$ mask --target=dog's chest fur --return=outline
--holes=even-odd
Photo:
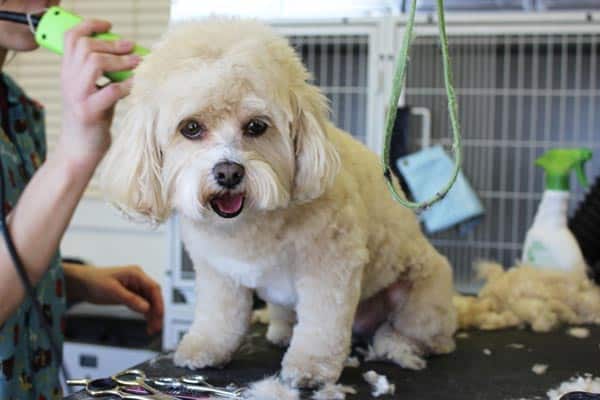
[[[213,255],[210,260],[210,266],[214,268],[223,274],[230,277],[235,281],[241,285],[250,288],[255,289],[257,294],[264,300],[272,303],[290,307],[295,305],[297,299],[296,292],[290,269],[289,264],[268,262],[264,263],[260,262],[250,263],[242,260],[236,255]]]
[[[276,240],[270,237],[270,229],[265,226],[253,234],[248,232],[221,236],[183,222],[182,227],[183,240],[187,250],[195,265],[200,262],[205,264],[233,280],[239,285],[253,289],[265,301],[287,307],[293,307],[297,301],[297,297],[293,277],[294,262],[295,260],[293,247],[285,240]],[[264,247],[263,243],[270,243]]]

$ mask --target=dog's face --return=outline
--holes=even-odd
[[[327,136],[327,109],[325,99],[315,87],[307,83],[308,74],[295,53],[284,40],[257,22],[233,20],[209,20],[185,24],[170,31],[136,71],[131,99],[132,104],[104,166],[103,185],[115,202],[127,212],[161,221],[175,208],[186,217],[196,220],[238,220],[246,213],[258,210],[265,211],[288,207],[291,203],[311,200],[321,195],[337,174],[340,158]]]
[[[178,105],[164,116],[164,134],[160,136],[158,145],[162,153],[162,178],[168,191],[166,195],[173,206],[186,216],[197,219],[212,215],[227,219],[236,218],[246,211],[253,209],[268,210],[287,206],[291,198],[296,170],[294,146],[285,111],[267,92],[253,86],[259,72],[249,67],[229,69],[227,65],[215,65],[211,63],[188,73],[184,73],[169,83],[172,87],[161,97],[166,103]]]

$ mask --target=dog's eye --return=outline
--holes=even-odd
[[[259,119],[253,119],[247,124],[245,128],[244,133],[250,136],[256,137],[262,135],[268,128],[268,124],[265,122]]]
[[[206,130],[205,126],[196,120],[194,119],[190,119],[182,122],[179,129],[180,133],[187,138],[192,139],[196,139],[200,138],[205,134]]]

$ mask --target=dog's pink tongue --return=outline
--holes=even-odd
[[[232,195],[226,194],[215,199],[215,202],[219,209],[221,211],[228,214],[233,214],[238,212],[241,208],[243,204],[243,194],[238,194]]]

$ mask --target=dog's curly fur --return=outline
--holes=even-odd
[[[183,241],[197,272],[197,302],[194,322],[177,349],[174,361],[179,365],[196,368],[226,363],[237,349],[250,322],[253,289],[269,303],[270,323],[267,336],[273,343],[289,346],[282,363],[282,377],[295,385],[308,386],[337,381],[349,352],[352,326],[357,305],[399,279],[410,281],[408,299],[394,310],[374,335],[374,352],[407,368],[424,368],[424,354],[452,352],[456,318],[452,303],[452,273],[449,263],[426,241],[414,213],[394,203],[387,190],[376,155],[328,121],[327,101],[320,91],[308,82],[310,76],[287,41],[262,24],[254,21],[211,18],[187,23],[171,28],[137,69],[130,98],[131,107],[107,157],[103,177],[104,186],[114,202],[127,213],[162,222],[175,209],[180,215]],[[238,186],[225,190],[215,179],[213,167],[221,161],[235,162],[245,168],[245,176]],[[243,212],[234,218],[223,218],[214,211],[213,199],[224,194],[244,197]],[[182,122],[192,119],[202,126],[202,133],[198,139],[189,139],[180,134]],[[268,129],[260,136],[245,135],[247,122],[257,118],[267,123]]]

